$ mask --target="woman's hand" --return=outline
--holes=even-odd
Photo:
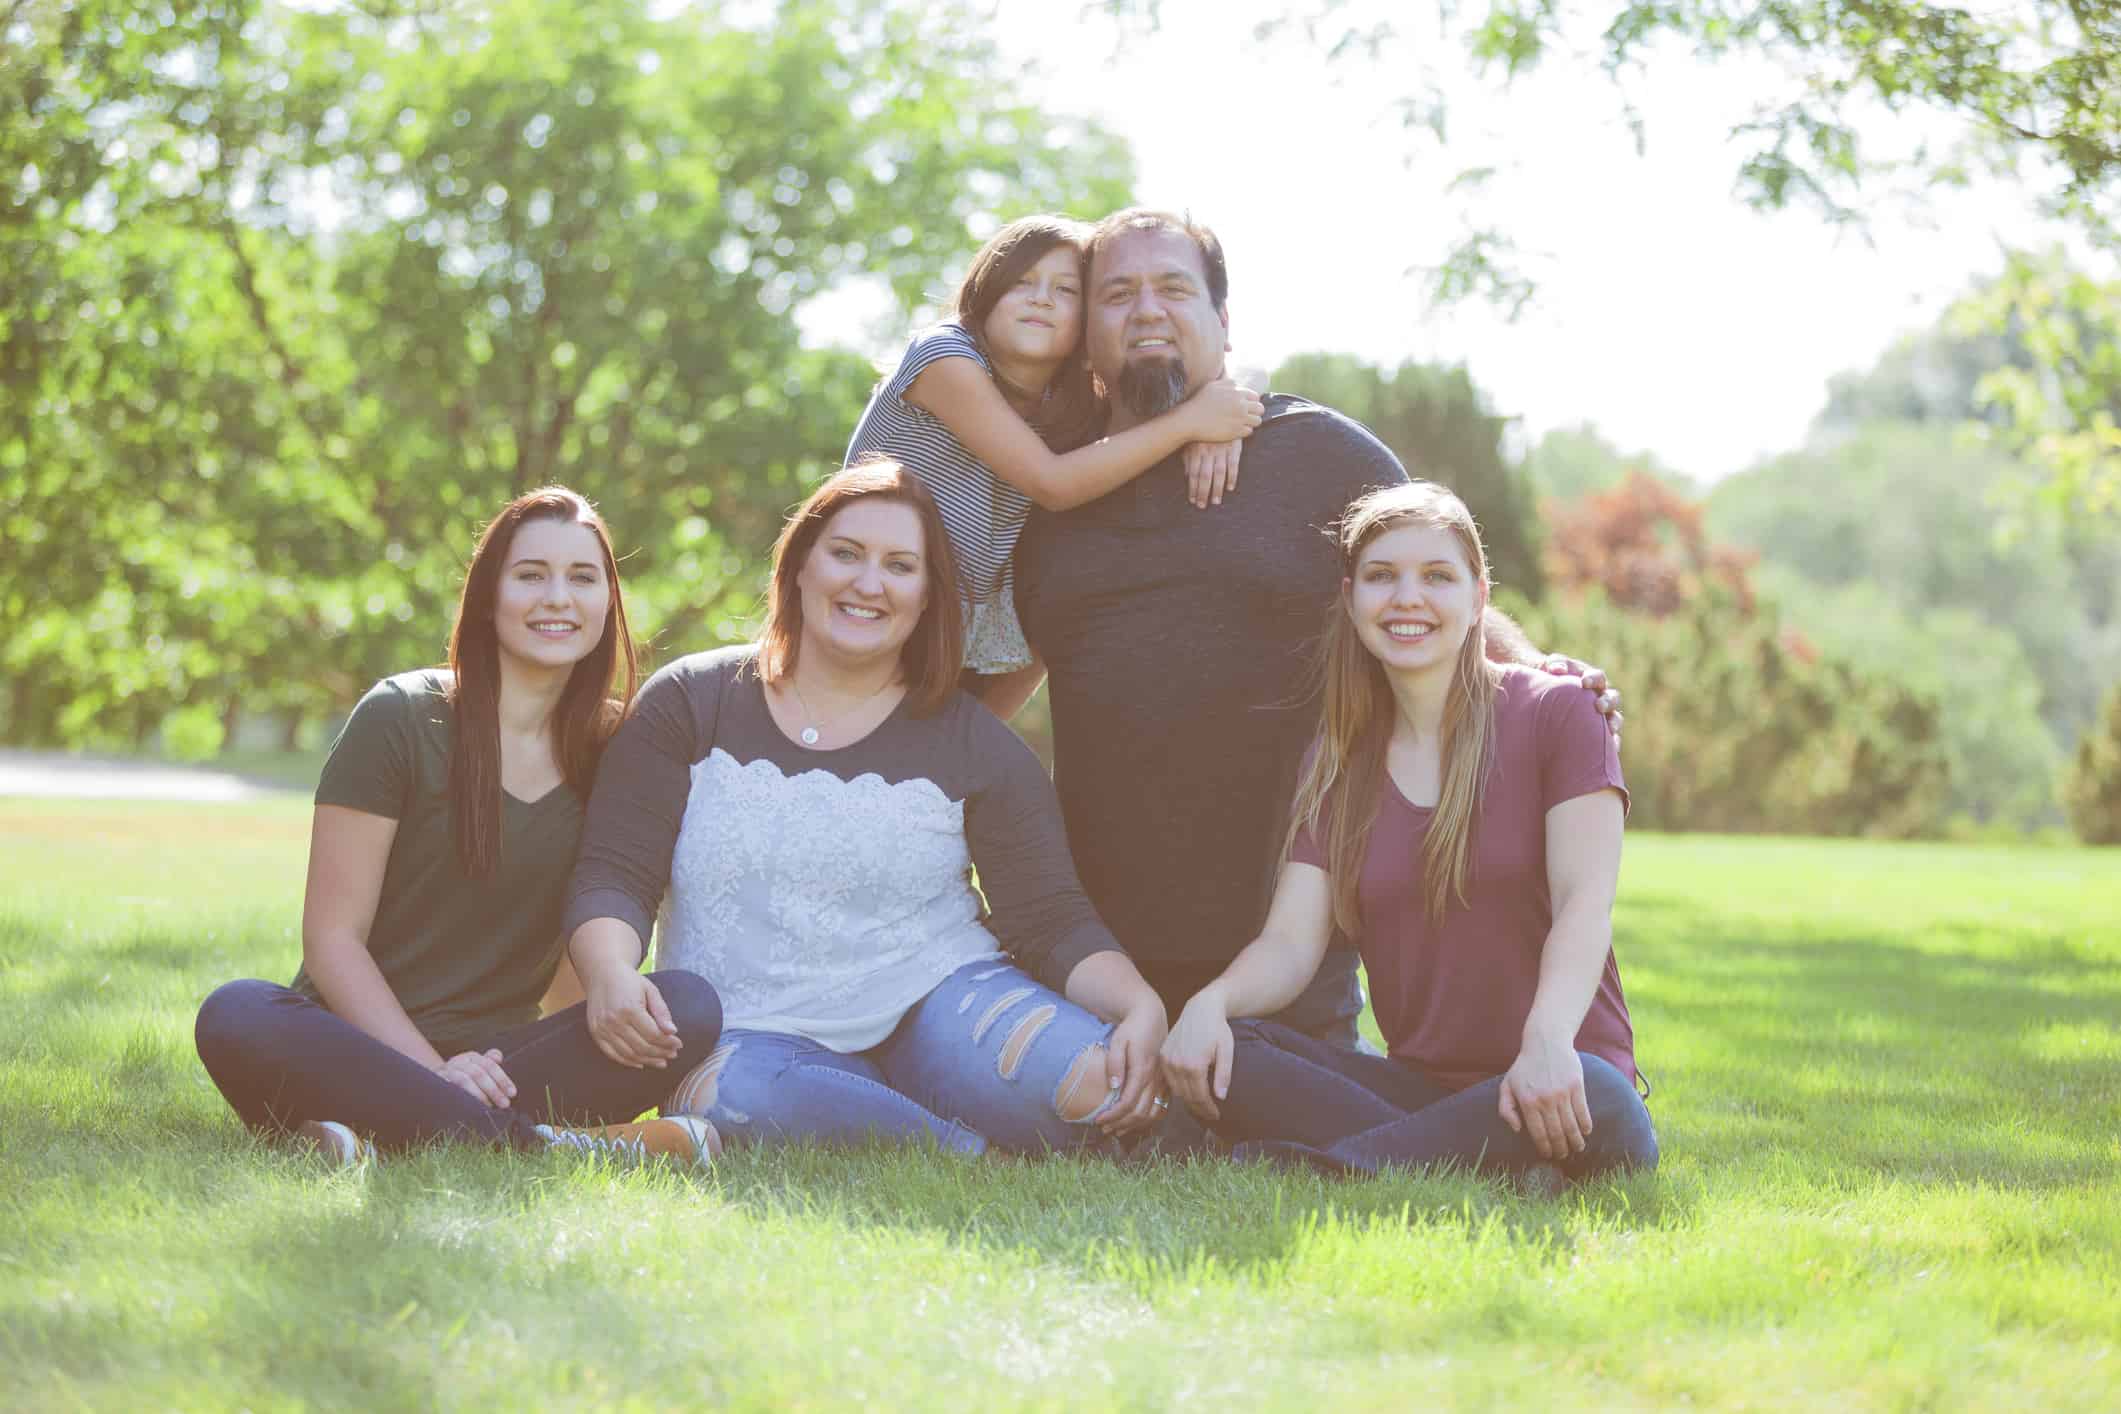
[[[1257,393],[1226,378],[1209,382],[1183,403],[1191,433],[1190,441],[1212,443],[1236,441],[1247,435],[1260,424],[1264,411],[1263,401]]]
[[[1528,1134],[1543,1160],[1558,1161],[1583,1151],[1593,1127],[1584,1090],[1581,1062],[1571,1039],[1556,1040],[1546,1036],[1528,1036],[1519,1054],[1502,1080],[1499,1104],[1500,1117],[1516,1132]]]
[[[493,1108],[507,1108],[516,1092],[516,1087],[501,1065],[503,1054],[498,1048],[482,1052],[467,1051],[448,1058],[433,1069],[435,1073]]]
[[[1164,1043],[1161,1060],[1164,1077],[1175,1095],[1204,1123],[1219,1119],[1219,1101],[1227,1097],[1235,1040],[1221,998],[1212,985],[1191,998]]]
[[[1146,1130],[1161,1122],[1167,1107],[1157,1058],[1168,1028],[1162,1001],[1144,986],[1145,996],[1116,1023],[1107,1043],[1107,1073],[1109,1086],[1118,1093],[1100,1120],[1100,1128],[1109,1135],[1122,1136]]]
[[[682,1047],[666,1005],[657,988],[645,975],[623,966],[601,968],[585,980],[587,1027],[600,1050],[613,1061],[630,1068],[665,1068]]]
[[[1217,443],[1193,442],[1183,447],[1182,458],[1187,479],[1189,498],[1196,508],[1220,504],[1225,491],[1235,491],[1243,442],[1234,440]]]

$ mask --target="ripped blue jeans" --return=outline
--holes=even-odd
[[[931,1140],[947,1149],[976,1154],[992,1147],[1031,1154],[1108,1146],[1096,1122],[1113,1097],[1106,1078],[1105,1043],[1113,1027],[1005,962],[987,960],[960,967],[913,1007],[887,1039],[870,1050],[843,1054],[797,1034],[726,1028],[717,1047],[677,1088],[663,1112],[705,1116],[726,1139],[753,1144],[798,1138],[850,1144],[872,1139]]]

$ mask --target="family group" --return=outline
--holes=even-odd
[[[1441,1163],[1553,1185],[1658,1159],[1610,934],[1626,806],[1615,695],[1578,663],[1544,659],[1494,607],[1477,524],[1451,491],[1416,479],[1360,424],[1294,395],[1262,396],[1224,377],[1231,316],[1222,246],[1191,217],[1134,208],[1091,226],[1052,216],[1009,224],[973,258],[949,319],[915,335],[854,430],[846,462],[790,515],[777,541],[756,641],[676,658],[640,684],[615,552],[597,511],[564,487],[524,494],[487,526],[469,565],[444,668],[387,677],[356,705],[322,769],[302,917],[302,966],[290,985],[234,981],[206,998],[195,1031],[205,1069],[246,1125],[304,1139],[341,1162],[439,1141],[706,1161],[725,1143],[914,1141],[960,1152],[1226,1153],[1347,1173]],[[1044,680],[1049,686],[1055,773],[1005,724]],[[1366,973],[1382,1052],[1358,1035]]]

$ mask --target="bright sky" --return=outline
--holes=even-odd
[[[1332,65],[1298,37],[1255,42],[1253,24],[1316,0],[1162,0],[1160,29],[1144,36],[1065,0],[990,0],[996,44],[1026,69],[1028,93],[1046,109],[1091,114],[1132,143],[1144,203],[1189,209],[1216,229],[1229,252],[1236,360],[1266,367],[1303,350],[1349,352],[1376,362],[1464,361],[1528,441],[1553,427],[1590,421],[1611,441],[1708,480],[1800,443],[1832,373],[1866,366],[1900,333],[1927,325],[1976,274],[1999,266],[1999,243],[2035,237],[2023,197],[1941,192],[1922,221],[1891,204],[1876,212],[1868,237],[1837,232],[1811,210],[1759,215],[1733,194],[1738,155],[1726,136],[1779,82],[1766,66],[1710,68],[1674,51],[1627,87],[1647,126],[1647,154],[1637,157],[1616,89],[1592,63],[1552,62],[1508,92],[1472,77],[1456,49],[1435,38],[1378,66],[1354,57]],[[1428,310],[1419,265],[1438,261],[1474,210],[1529,251],[1540,292],[1515,324],[1487,305]],[[1448,149],[1404,132],[1392,101],[1413,90],[1424,64],[1453,91]],[[1476,207],[1445,189],[1455,173],[1480,164],[1500,169]],[[1432,7],[1399,0],[1391,11],[1428,15]]]

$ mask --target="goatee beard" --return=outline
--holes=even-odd
[[[1142,418],[1155,417],[1178,406],[1187,397],[1187,374],[1181,358],[1173,357],[1125,362],[1119,374],[1115,391],[1118,401],[1135,415]]]

